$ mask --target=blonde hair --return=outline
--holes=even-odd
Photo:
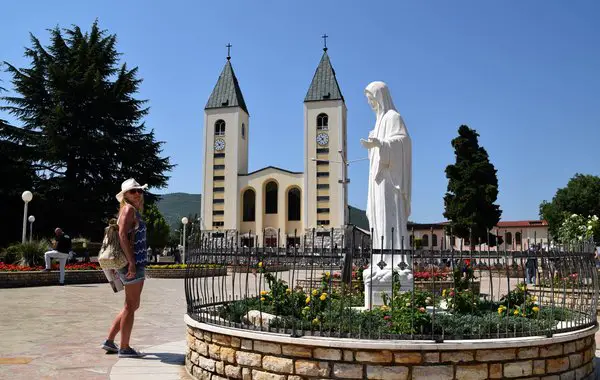
[[[119,214],[125,206],[126,205],[128,204],[135,208],[131,203],[126,200],[125,196],[124,195],[120,203],[119,210]],[[144,199],[142,194],[140,209],[136,209],[141,213],[143,212]]]

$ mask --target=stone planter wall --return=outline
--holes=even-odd
[[[185,278],[186,269],[176,269],[162,268],[158,269],[152,268],[146,268],[146,272],[149,278]],[[223,267],[224,268],[216,268],[196,269],[195,271],[196,277],[202,277],[223,276],[227,275],[227,268]]]
[[[427,281],[415,281],[414,284],[415,289],[424,291],[433,292],[434,290],[434,282],[431,280]],[[449,289],[454,287],[453,281],[443,280],[445,281],[439,281],[439,280],[435,282],[435,293],[439,294],[445,289]],[[473,293],[477,295],[480,294],[480,285],[481,285],[479,281],[474,281],[469,284],[469,288],[473,291]]]
[[[246,265],[230,265],[227,270],[231,273],[251,273],[258,270],[256,267],[250,267]],[[290,267],[282,265],[268,265],[263,268],[263,272],[273,272],[288,271]]]
[[[59,270],[47,272],[38,271],[18,272],[0,272],[0,288],[32,287],[41,286],[50,286],[59,284]],[[107,283],[107,279],[102,270],[71,270],[65,272],[65,284],[82,284]],[[149,278],[184,278],[186,269],[164,269],[146,269]],[[227,274],[227,270],[224,266],[223,268],[205,269],[197,272],[197,277],[224,276]]]
[[[59,281],[59,270],[47,272],[38,271],[22,272],[0,272],[0,288],[28,287],[58,285]],[[65,284],[79,284],[102,283],[107,283],[106,275],[100,270],[73,270],[65,272]]]
[[[594,328],[575,333],[558,335],[552,338],[523,338],[489,341],[470,341],[435,343],[420,341],[389,341],[357,340],[315,337],[296,338],[266,333],[232,329],[199,323],[186,316],[187,330],[187,349],[185,363],[188,372],[194,379],[222,380],[229,379],[258,380],[358,379],[423,380],[532,379],[578,379],[593,379],[593,361],[595,354]]]
[[[507,271],[506,269],[497,269],[493,268],[491,272],[492,277],[507,277],[507,273],[510,278],[517,278],[524,279],[525,277],[525,273],[523,269],[511,269]],[[481,272],[486,273],[488,273],[488,277],[489,275],[489,269],[482,269]]]

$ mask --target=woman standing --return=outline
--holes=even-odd
[[[139,308],[141,295],[145,278],[145,267],[147,262],[146,241],[146,225],[141,216],[144,199],[143,194],[148,185],[142,186],[132,178],[122,182],[121,191],[115,196],[120,203],[120,207],[118,220],[120,244],[127,258],[128,265],[116,271],[125,288],[125,303],[123,309],[116,317],[109,331],[108,337],[101,348],[109,352],[117,352],[120,358],[142,357],[142,354],[130,347],[129,343],[134,321],[135,311]],[[121,331],[120,348],[114,343],[115,336]]]

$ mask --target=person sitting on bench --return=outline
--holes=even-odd
[[[65,268],[66,262],[69,257],[72,245],[70,237],[62,231],[62,229],[57,227],[55,230],[56,240],[53,240],[53,250],[48,251],[44,253],[45,259],[45,267],[44,271],[51,271],[51,260],[54,258],[59,260],[59,266],[60,272],[59,281],[59,285],[64,285],[65,272]]]

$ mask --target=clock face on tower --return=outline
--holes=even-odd
[[[317,143],[321,146],[324,146],[328,144],[329,138],[327,134],[325,133],[319,133],[316,138]]]
[[[224,150],[225,146],[225,142],[223,139],[219,138],[215,140],[214,147],[215,151],[220,151]]]

